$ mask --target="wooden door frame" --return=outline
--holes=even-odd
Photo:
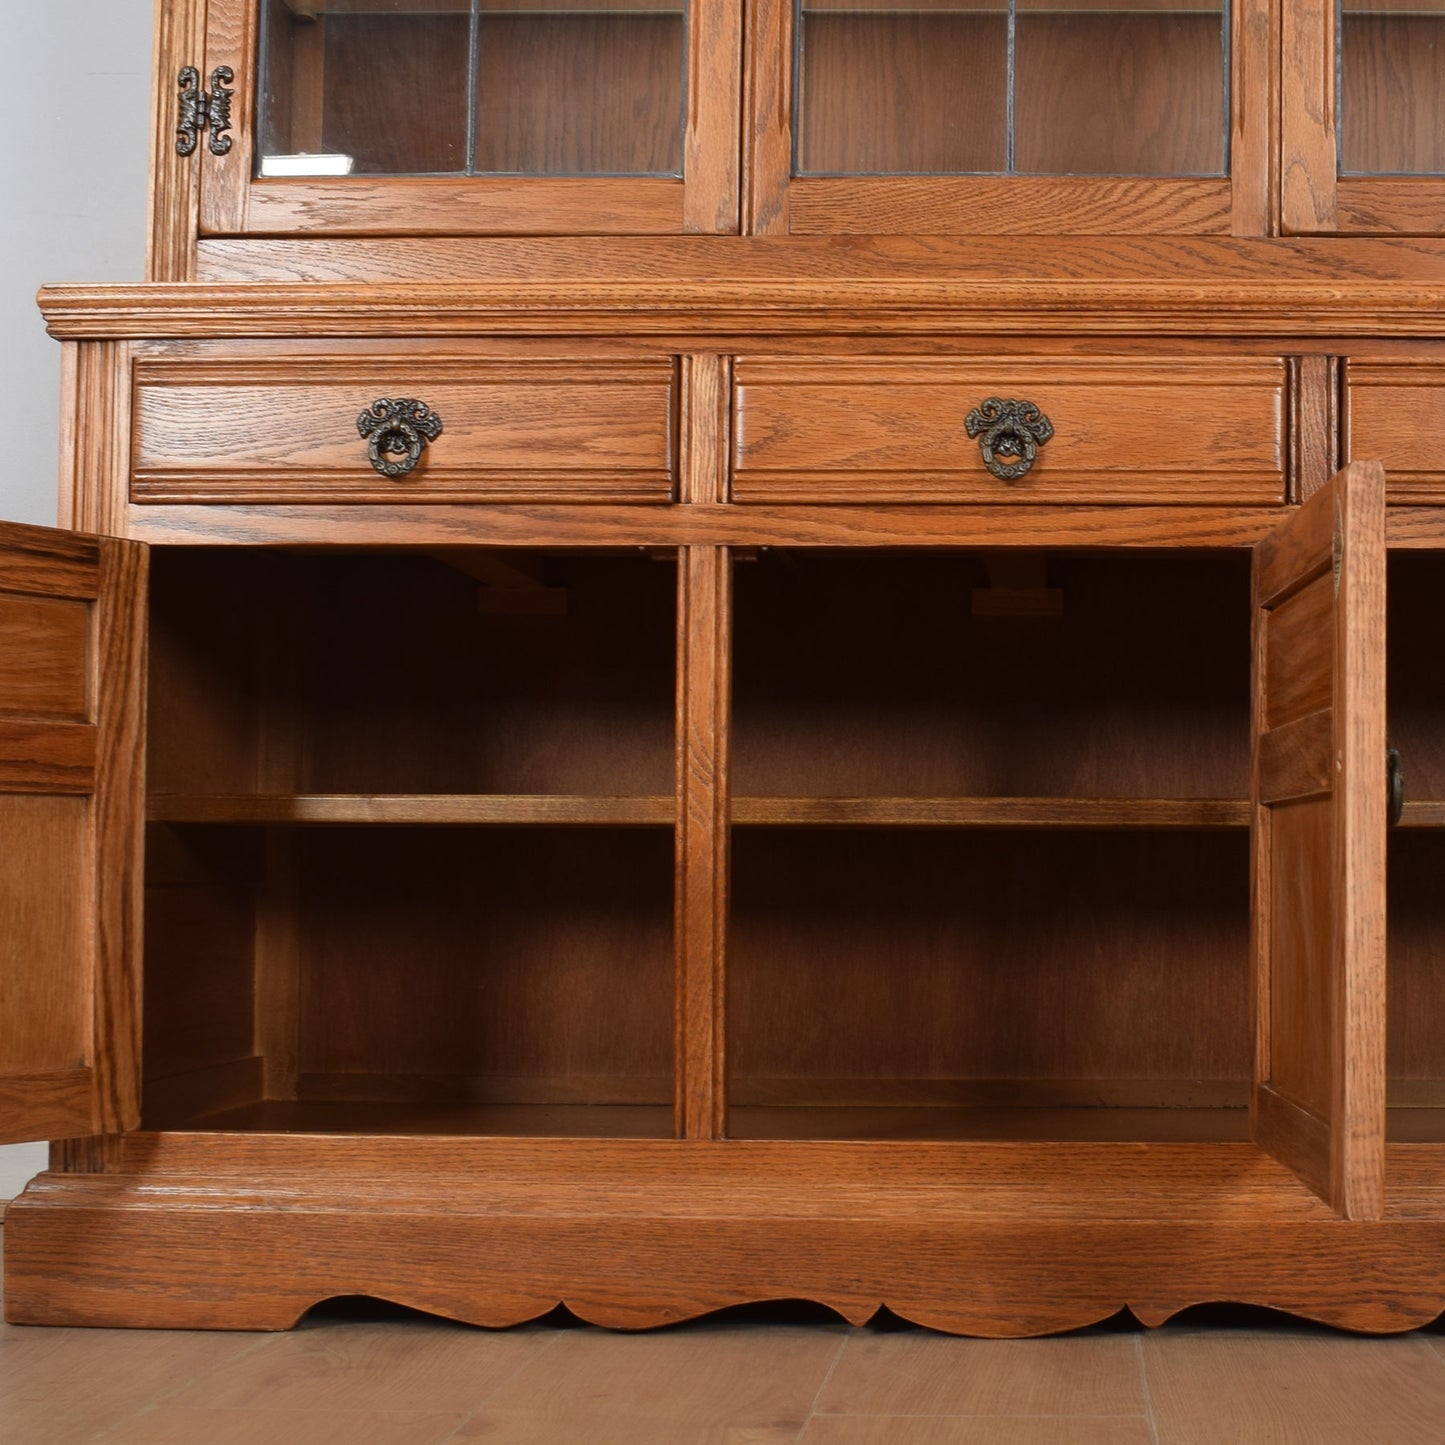
[[[1269,0],[1233,0],[1231,12],[1230,174],[1217,178],[1037,176],[824,176],[795,178],[792,174],[794,0],[750,0],[745,77],[747,140],[744,174],[744,230],[746,234],[792,235],[923,233],[986,235],[1011,234],[1197,234],[1267,236],[1276,229],[1273,202],[1273,75],[1278,21]]]
[[[1252,1136],[1347,1219],[1379,1219],[1383,1212],[1385,1120],[1385,478],[1378,461],[1349,464],[1255,549],[1253,572],[1253,814],[1251,840],[1252,1013],[1255,1048],[1251,1116]],[[1328,838],[1319,876],[1298,878],[1300,894],[1283,902],[1317,910],[1314,917],[1284,918],[1289,938],[1317,950],[1313,966],[1279,974],[1279,898],[1274,815],[1279,806],[1315,808],[1328,806]],[[1328,706],[1302,712],[1306,701],[1323,702],[1317,682],[1309,685],[1278,716],[1271,705],[1270,621],[1276,610],[1300,605],[1313,589],[1334,586],[1325,615],[1331,630],[1316,658],[1292,649],[1289,662],[1328,666]],[[1292,986],[1284,1024],[1277,1004]]]
[[[738,226],[742,0],[692,0],[687,26],[687,92],[684,138],[684,179],[665,177],[345,177],[322,179],[253,179],[255,109],[254,82],[258,64],[259,10],[256,0],[159,0],[156,69],[154,195],[151,279],[187,279],[194,274],[196,236],[407,236],[736,233]],[[177,70],[194,63],[205,78],[224,65],[235,74],[230,148],[222,156],[211,155],[205,141],[185,160],[174,155]],[[179,58],[204,48],[204,60]]]

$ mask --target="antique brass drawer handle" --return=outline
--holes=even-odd
[[[424,403],[415,399],[379,399],[358,417],[357,428],[362,438],[369,438],[369,459],[372,466],[383,477],[395,479],[408,475],[417,464],[428,442],[436,439],[444,429],[440,417]],[[401,458],[395,461],[387,460],[388,456]]]
[[[992,396],[968,413],[965,422],[968,437],[978,437],[983,463],[992,475],[1004,481],[1014,481],[1023,477],[1033,466],[1039,448],[1053,436],[1053,425],[1034,403],[1024,400],[1006,400]]]

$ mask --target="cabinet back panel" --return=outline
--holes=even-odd
[[[554,584],[565,615],[495,615],[479,612],[482,583],[426,559],[337,559],[311,573],[303,653],[309,740],[305,792],[499,792],[627,795],[671,793],[673,760],[675,569],[648,561],[572,558],[549,565],[538,583]]]
[[[262,559],[191,549],[156,548],[152,559],[148,667],[147,786],[150,793],[243,792],[257,787],[260,708],[260,649],[264,640],[264,603],[275,577]]]
[[[662,1104],[672,1097],[672,842],[670,830],[622,831],[338,828],[305,833],[298,839],[301,984],[300,1071],[305,1076],[372,1076],[360,1085],[384,1098],[411,1078],[419,1094],[436,1078],[455,1080],[452,1098],[466,1099],[470,1087],[486,1096],[503,1079],[532,1094],[557,1094],[568,1080],[618,1082],[613,1097],[592,1097],[589,1102],[638,1102],[636,1080]]]
[[[730,1052],[735,1092],[748,1080],[851,1081],[846,1102],[858,1103],[859,1081],[880,1080],[879,1102],[900,1102],[888,1081],[955,1080],[1242,1080],[1248,1077],[1248,839],[1241,834],[878,833],[843,830],[809,833],[734,831],[730,937]]]
[[[737,566],[734,665],[733,789],[737,795],[906,796],[1057,796],[1246,798],[1249,790],[1249,600],[1247,563],[1237,558],[1050,557],[1044,580],[1061,595],[1062,617],[974,616],[974,591],[989,585],[983,559],[933,556],[835,558],[793,553]]]
[[[176,828],[152,823],[147,829],[144,951],[143,1068],[147,1083],[248,1058],[255,1054],[253,960],[255,915],[254,892],[260,869],[259,832],[198,827]]]
[[[682,15],[612,15],[558,14],[515,16],[488,14],[482,24],[479,55],[476,139],[477,172],[546,175],[680,175],[682,171],[684,25]]]
[[[799,80],[797,171],[802,174],[1005,173],[1010,169],[1008,135],[1008,27],[1005,13],[874,13],[804,10]],[[1013,168],[1017,173],[1175,176],[1224,174],[1224,87],[1220,14],[1062,14],[1021,8],[1017,20]]]
[[[1439,663],[1445,655],[1445,612],[1440,601],[1445,592],[1445,557],[1432,553],[1396,553],[1389,558],[1388,593],[1387,721],[1390,743],[1401,752],[1408,802],[1445,801],[1445,670]]]
[[[1340,122],[1341,132],[1341,170],[1348,174],[1445,174],[1445,33],[1445,18],[1435,15],[1346,14],[1342,34]]]
[[[1387,1062],[1390,1081],[1435,1081],[1442,1087],[1434,1102],[1445,1102],[1445,919],[1445,899],[1442,895],[1442,881],[1445,877],[1445,832],[1433,831],[1392,832],[1389,843],[1388,868],[1388,972]]]
[[[263,145],[269,154],[327,153],[351,156],[354,174],[416,174],[463,171],[467,163],[467,121],[470,20],[467,15],[326,14],[309,21],[291,16],[288,7],[272,4],[269,15]]]
[[[1015,168],[1019,173],[1184,176],[1225,174],[1221,17],[1216,14],[1069,14],[1032,12],[1021,5],[1017,23]]]
[[[797,146],[798,168],[801,173],[956,172],[999,172],[1006,168],[1007,25],[1005,16],[814,13],[804,15]]]
[[[489,583],[458,568],[486,568],[480,554],[461,553],[455,567],[424,555],[345,554],[307,557],[158,548],[152,610],[150,788],[152,794],[280,792],[669,794],[673,786],[675,568],[646,559],[511,557]]]

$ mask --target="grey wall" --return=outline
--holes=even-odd
[[[0,519],[53,525],[56,515],[59,349],[46,335],[33,300],[42,282],[134,281],[143,278],[148,150],[152,0],[4,0],[6,73],[0,96],[0,389],[8,419],[0,491]],[[11,1197],[44,1162],[43,1146],[0,1147],[0,1199]]]

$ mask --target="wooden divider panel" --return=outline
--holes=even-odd
[[[0,524],[0,883],[0,1142],[115,1132],[138,1124],[138,1069],[135,1043],[140,819],[142,631],[146,549],[137,544],[34,527]]]
[[[1379,462],[1361,462],[1345,468],[1255,549],[1254,845],[1252,903],[1257,1047],[1252,1119],[1256,1139],[1347,1218],[1378,1219],[1383,1205],[1386,753],[1385,730],[1385,477]]]

